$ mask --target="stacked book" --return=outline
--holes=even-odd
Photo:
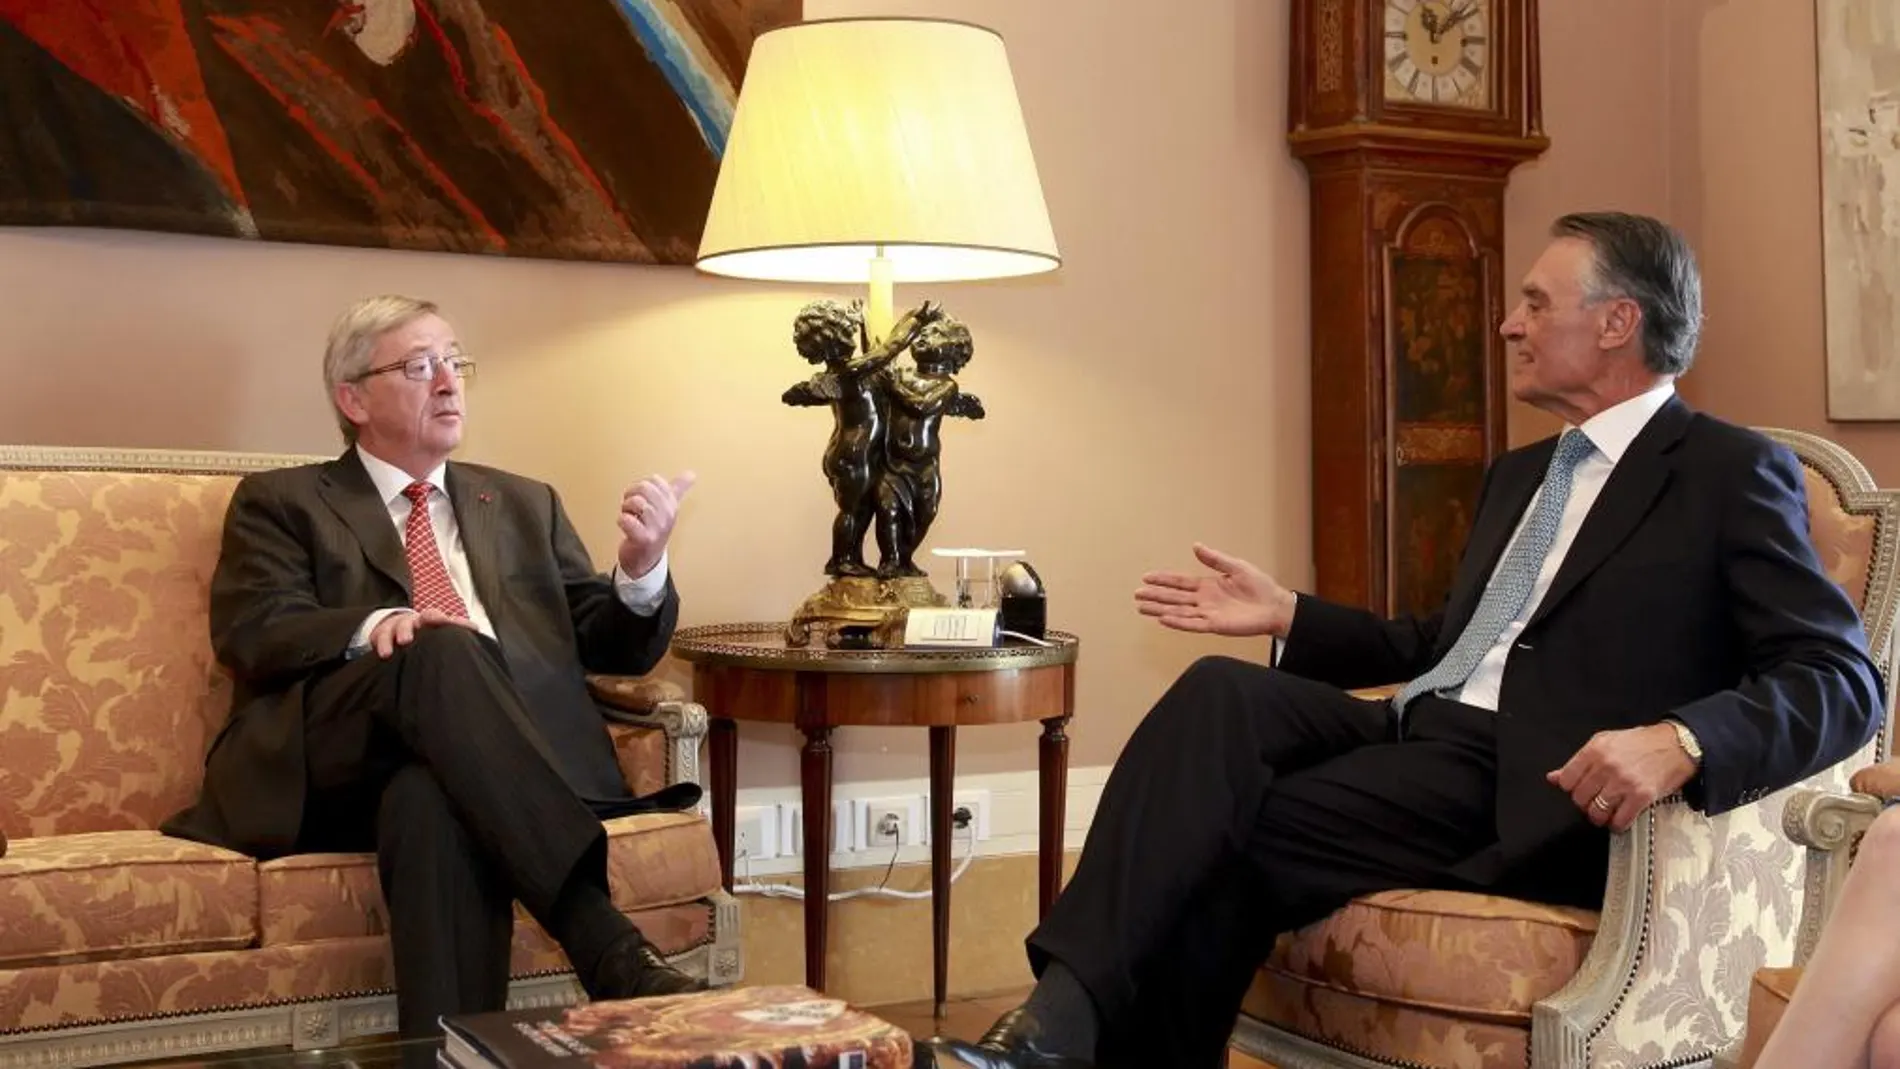
[[[444,1018],[445,1044],[437,1059],[444,1069],[877,1069],[911,1069],[911,1040],[901,1029],[802,986],[764,986],[667,997],[599,1002],[564,1008],[510,1011]]]

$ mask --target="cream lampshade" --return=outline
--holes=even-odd
[[[754,43],[699,250],[697,267],[712,274],[753,279],[870,285],[866,322],[873,341],[883,338],[892,322],[891,284],[1002,278],[1053,270],[1060,260],[1002,38],[989,29],[961,22],[917,18],[858,18],[807,22],[764,33]]]
[[[797,608],[786,628],[787,641],[802,646],[819,627],[829,643],[901,644],[909,610],[947,604],[914,560],[942,500],[938,429],[945,419],[984,419],[981,400],[962,391],[955,377],[973,352],[969,332],[939,307],[924,306],[894,324],[893,284],[1011,277],[1053,270],[1059,258],[1003,43],[995,32],[962,22],[909,18],[864,18],[807,22],[762,34],[753,45],[696,262],[707,273],[750,279],[868,285],[863,312],[824,299],[807,305],[794,323],[794,343],[801,357],[821,367],[812,378],[785,391],[785,404],[829,408],[836,422],[823,463],[837,506],[826,585]],[[880,553],[875,569],[865,558],[862,543],[874,533]]]

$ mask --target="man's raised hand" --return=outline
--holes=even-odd
[[[623,492],[618,524],[624,536],[617,555],[622,572],[632,578],[642,578],[659,563],[676,522],[680,503],[696,481],[696,473],[688,471],[670,479],[654,474],[631,485]]]
[[[1196,557],[1212,574],[1191,575],[1169,571],[1156,571],[1145,574],[1135,596],[1138,611],[1170,628],[1188,632],[1240,636],[1269,635],[1284,639],[1292,619],[1297,599],[1292,592],[1252,564],[1198,543],[1192,548]]]

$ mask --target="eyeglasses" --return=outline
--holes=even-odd
[[[464,379],[473,378],[476,362],[458,350],[445,356],[431,352],[413,356],[368,370],[354,377],[353,381],[359,381],[387,372],[400,370],[405,378],[412,381],[425,382],[434,380],[440,367],[446,366],[457,378]]]

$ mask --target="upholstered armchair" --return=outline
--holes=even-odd
[[[1404,890],[1364,896],[1316,924],[1283,936],[1257,975],[1238,1022],[1233,1046],[1280,1069],[1402,1067],[1413,1069],[1632,1069],[1705,1064],[1741,1040],[1752,980],[1764,963],[1788,961],[1812,942],[1813,902],[1803,914],[1803,857],[1781,828],[1818,830],[1808,841],[1842,837],[1833,806],[1806,799],[1840,793],[1851,773],[1885,757],[1889,741],[1885,725],[1876,739],[1857,755],[1810,780],[1710,819],[1675,796],[1658,803],[1612,841],[1604,904],[1597,912],[1460,892]],[[1865,468],[1841,447],[1806,433],[1771,429],[1764,431],[1796,452],[1806,475],[1812,536],[1827,572],[1857,601],[1882,678],[1891,678],[1900,594],[1900,492],[1877,489]],[[1826,899],[1813,875],[1806,898]],[[1875,802],[1841,802],[1856,813]]]

